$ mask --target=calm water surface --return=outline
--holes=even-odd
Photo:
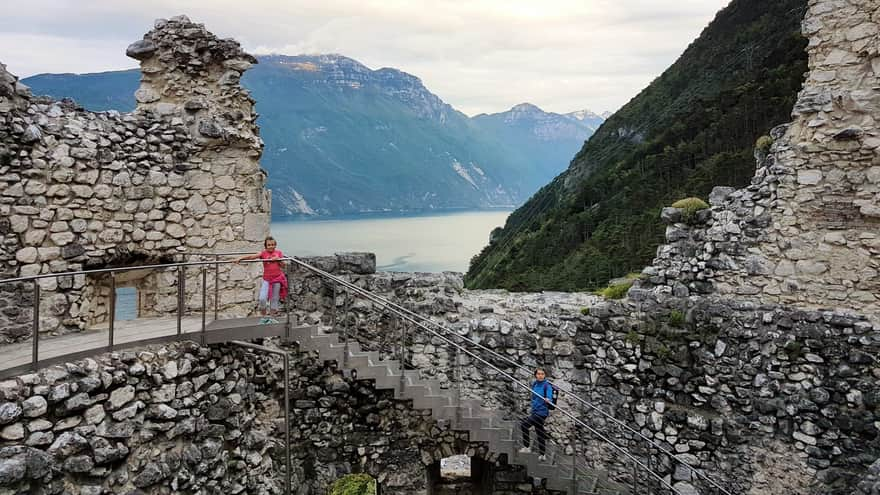
[[[463,272],[467,270],[471,258],[487,245],[491,230],[503,225],[511,210],[493,210],[421,215],[324,220],[288,221],[273,221],[271,225],[272,234],[278,241],[279,247],[283,252],[295,255],[329,255],[336,252],[363,251],[376,253],[378,269],[384,271],[410,271],[437,272],[449,270]]]

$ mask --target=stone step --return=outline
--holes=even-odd
[[[455,430],[468,432],[471,440],[488,442],[490,450],[496,454],[507,454],[510,463],[524,466],[530,476],[547,479],[547,488],[571,495],[572,478],[570,466],[571,458],[567,456],[550,456],[546,462],[538,461],[536,453],[519,454],[518,427],[516,421],[505,419],[500,411],[483,407],[481,399],[461,399],[459,404],[453,404],[454,390],[443,388],[440,381],[435,379],[421,380],[419,370],[405,370],[401,381],[400,363],[395,360],[382,360],[380,354],[374,351],[363,352],[358,342],[349,339],[347,354],[345,343],[340,342],[338,334],[324,333],[314,327],[306,333],[298,332],[292,336],[303,350],[317,350],[322,360],[335,360],[358,373],[358,378],[374,380],[376,389],[393,390],[396,398],[411,399],[415,409],[430,410],[435,418],[453,420]],[[628,494],[627,490],[609,489],[607,480],[600,489],[600,475],[585,471],[578,479],[577,495],[619,495]]]

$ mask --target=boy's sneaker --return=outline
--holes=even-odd
[[[524,454],[531,453],[531,451],[529,447],[523,447],[519,449],[518,452]]]
[[[542,462],[546,461],[546,455],[542,454],[538,456],[538,460]]]
[[[259,324],[263,325],[268,324],[275,324],[280,323],[276,319],[269,317],[264,317],[260,320]]]

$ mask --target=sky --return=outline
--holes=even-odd
[[[126,47],[152,28],[154,19],[183,14],[223,38],[234,37],[252,54],[282,53],[287,55],[337,53],[356,59],[371,68],[393,67],[420,77],[427,88],[465,114],[501,112],[519,103],[530,102],[548,111],[564,113],[584,109],[600,112],[617,110],[671,65],[729,0],[357,0],[30,0],[15,3],[16,10],[0,15],[0,62],[20,78],[47,72],[87,73],[136,67],[137,63],[124,55]]]

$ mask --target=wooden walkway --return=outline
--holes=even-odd
[[[203,335],[201,316],[182,318],[181,335],[177,334],[177,317],[145,318],[117,321],[114,326],[113,347],[109,341],[109,327],[106,323],[82,332],[43,338],[38,342],[38,363],[33,364],[33,343],[30,341],[0,346],[0,378],[6,378],[62,362],[67,362],[116,350],[158,343],[187,340],[208,344],[238,340],[250,340],[258,338],[285,336],[288,330],[283,316],[278,324],[259,324],[260,318],[239,318],[209,321]]]

